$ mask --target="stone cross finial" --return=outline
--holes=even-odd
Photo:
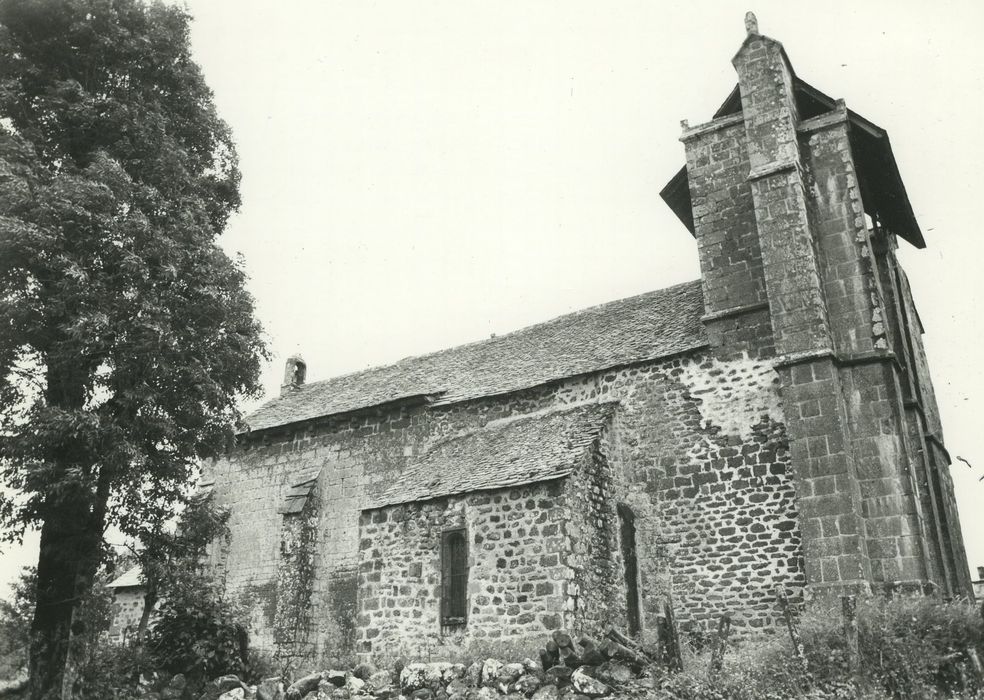
[[[747,11],[745,17],[745,26],[747,34],[758,34],[758,24],[757,19],[754,13],[750,11]]]

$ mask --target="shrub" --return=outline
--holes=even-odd
[[[258,684],[263,680],[270,677],[281,675],[281,670],[272,655],[267,651],[258,649],[250,648],[247,653],[247,657],[245,673],[243,680],[248,683],[254,684]]]
[[[84,664],[78,670],[74,685],[75,698],[99,698],[103,700],[132,700],[142,696],[143,692],[139,682],[141,675],[150,672],[152,662],[142,648],[137,646],[111,644],[104,641],[99,644],[93,645]]]
[[[148,637],[148,648],[155,667],[169,674],[183,674],[193,681],[207,680],[226,674],[245,675],[248,670],[248,640],[243,611],[226,597],[218,585],[204,574],[189,571],[169,586],[166,599],[161,603],[154,626]]]

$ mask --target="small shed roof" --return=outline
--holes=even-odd
[[[493,422],[479,429],[443,440],[415,459],[400,477],[387,485],[370,501],[368,509],[477,491],[510,487],[556,479],[570,474],[597,437],[617,405],[613,402],[580,405],[566,409],[527,415]]]
[[[140,587],[144,585],[142,578],[141,566],[137,565],[132,567],[107,585],[108,588],[117,588]]]
[[[297,477],[298,480],[288,490],[284,501],[278,509],[278,513],[286,515],[300,513],[303,509],[307,501],[317,482],[318,470],[313,470],[302,474]]]

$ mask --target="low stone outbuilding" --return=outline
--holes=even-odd
[[[360,515],[358,649],[391,654],[418,649],[437,633],[465,647],[473,640],[541,640],[544,630],[590,626],[605,621],[638,630],[639,599],[633,522],[624,481],[611,459],[610,426],[617,405],[603,402],[502,419],[442,440],[411,461],[409,469],[374,499]]]
[[[106,585],[113,593],[110,628],[108,633],[111,640],[118,643],[124,643],[138,628],[144,606],[145,587],[141,577],[141,570],[139,566],[134,566]]]

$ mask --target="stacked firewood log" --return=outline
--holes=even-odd
[[[624,635],[610,627],[601,641],[586,635],[580,635],[576,647],[570,635],[560,630],[553,632],[552,637],[539,652],[540,662],[545,670],[560,666],[572,669],[582,666],[598,666],[610,660],[616,660],[637,671],[657,663],[660,657],[655,651]]]

